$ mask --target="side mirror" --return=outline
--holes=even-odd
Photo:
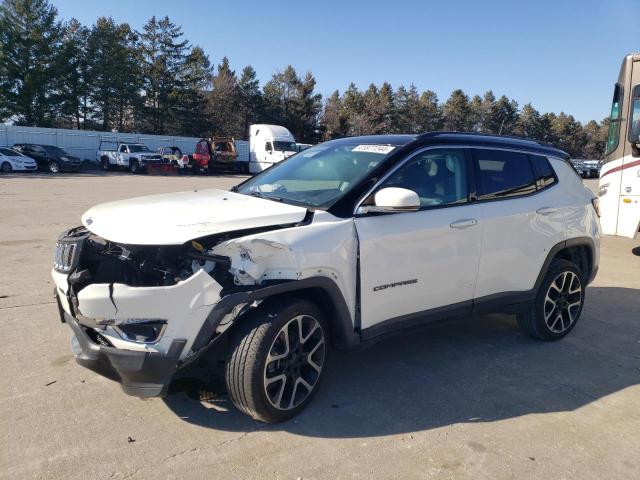
[[[393,187],[389,187],[381,189],[374,194],[374,206],[366,206],[360,207],[358,213],[365,213],[374,212],[379,213],[400,212],[417,211],[420,207],[420,200],[416,192],[408,189]]]

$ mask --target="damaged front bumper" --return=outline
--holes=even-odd
[[[72,350],[78,364],[120,383],[125,393],[140,397],[164,396],[176,372],[197,358],[218,338],[217,331],[230,321],[243,305],[228,300],[220,303],[220,285],[202,270],[178,285],[163,287],[132,287],[121,284],[93,284],[85,287],[73,298],[68,285],[68,276],[54,270],[52,274],[56,285],[54,293],[58,306],[61,320],[69,326],[73,332]],[[136,319],[162,318],[165,324],[158,338],[151,342],[133,341],[123,334],[124,325],[133,325]]]
[[[152,397],[165,395],[172,378],[177,369],[179,358],[184,349],[186,340],[173,340],[169,349],[166,353],[122,349],[98,344],[92,340],[78,321],[64,311],[63,318],[73,331],[72,350],[78,364],[110,379],[120,382],[125,393],[140,397]]]

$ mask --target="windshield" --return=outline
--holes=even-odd
[[[297,151],[296,143],[294,142],[282,141],[275,141],[273,142],[274,150],[277,151],[293,151],[293,152]]]
[[[58,147],[52,146],[46,146],[45,148],[49,154],[59,155],[63,156],[64,155],[68,155],[66,156],[70,155],[62,149]]]
[[[395,147],[387,145],[364,145],[327,142],[307,149],[274,166],[239,186],[237,191],[243,194],[259,196],[285,202],[313,207],[327,207],[344,195],[373,169],[381,163]]]
[[[0,155],[9,156],[9,157],[13,156],[17,157],[20,156],[24,156],[19,153],[13,150],[6,148],[0,148]]]
[[[151,152],[147,146],[143,145],[130,145],[128,146],[130,154],[131,153],[147,152]]]

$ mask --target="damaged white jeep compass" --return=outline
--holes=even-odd
[[[141,397],[165,395],[170,381],[216,346],[224,345],[226,385],[232,402],[242,411],[259,420],[278,423],[299,413],[318,390],[331,348],[348,348],[391,332],[450,317],[497,312],[515,313],[524,332],[543,340],[561,339],[577,324],[585,299],[585,288],[598,272],[599,228],[596,203],[571,166],[565,153],[533,141],[471,134],[431,133],[422,135],[369,136],[335,140],[309,148],[227,191],[207,190],[152,196],[98,205],[82,215],[82,226],[66,231],[58,240],[52,274],[61,317],[73,330],[72,349],[79,364],[121,382],[124,392]]]

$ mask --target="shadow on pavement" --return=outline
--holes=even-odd
[[[225,395],[196,402],[184,392],[170,395],[164,399],[169,408],[186,421],[207,428],[232,431],[262,430],[284,430],[298,435],[336,438],[378,436],[420,431],[463,422],[490,422],[530,414],[571,411],[640,382],[640,290],[614,287],[592,287],[587,290],[587,302],[580,322],[569,336],[560,341],[548,343],[533,340],[520,333],[512,316],[487,316],[460,320],[421,331],[388,339],[363,350],[345,353],[335,352],[320,392],[303,413],[288,423],[270,426],[258,424],[236,411]]]

